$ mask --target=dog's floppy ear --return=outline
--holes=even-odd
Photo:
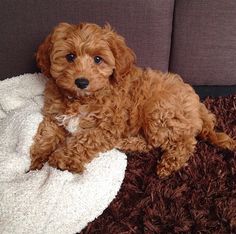
[[[131,49],[127,46],[123,37],[114,32],[109,24],[106,24],[104,28],[110,48],[115,58],[115,69],[114,74],[113,74],[116,80],[118,81],[128,74],[130,71],[133,65],[135,64],[136,58],[135,54],[132,49]]]
[[[76,26],[66,23],[60,23],[59,25],[55,27],[53,32],[46,37],[46,38],[41,45],[40,45],[36,54],[36,59],[37,65],[40,69],[43,74],[48,77],[51,77],[50,68],[51,66],[50,55],[52,51],[54,42],[61,40],[65,40],[69,31],[75,27]]]
[[[40,45],[36,54],[36,59],[37,65],[40,69],[43,74],[48,77],[51,77],[50,70],[50,64],[51,66],[50,59],[50,55],[52,47],[51,39],[51,35],[52,34],[48,35],[41,45]]]

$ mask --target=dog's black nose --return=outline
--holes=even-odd
[[[84,89],[88,86],[89,82],[86,78],[82,77],[75,80],[75,82],[76,86],[81,89]]]

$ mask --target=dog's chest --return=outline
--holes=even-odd
[[[55,117],[57,121],[59,126],[63,126],[68,132],[72,134],[78,131],[80,127],[79,127],[81,116],[79,115],[60,115],[56,117]]]

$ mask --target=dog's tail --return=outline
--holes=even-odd
[[[202,139],[207,140],[211,143],[220,147],[226,149],[233,151],[236,150],[236,140],[235,140],[225,133],[223,132],[216,132],[214,129],[216,121],[214,114],[210,113],[207,109],[203,103],[200,110],[201,116],[203,123],[202,132],[201,130],[200,136]]]

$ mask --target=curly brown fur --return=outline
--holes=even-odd
[[[90,161],[100,152],[106,151],[115,147],[126,150],[139,151],[146,151],[159,146],[163,151],[163,157],[157,168],[157,174],[161,177],[167,176],[182,167],[193,153],[196,145],[196,137],[199,135],[217,145],[232,150],[236,149],[236,144],[234,140],[224,133],[218,133],[214,132],[215,118],[199,100],[199,98],[190,85],[186,84],[177,74],[164,73],[150,69],[141,69],[135,65],[135,54],[125,43],[124,39],[111,29],[107,24],[103,29],[97,25],[87,23],[76,25],[60,23],[46,39],[39,48],[37,54],[37,62],[43,73],[49,78],[45,91],[45,101],[43,111],[44,119],[39,128],[34,143],[31,148],[31,156],[32,160],[31,169],[40,169],[47,160],[51,166],[77,173],[84,171],[84,165]],[[88,83],[86,87],[81,87],[76,84],[80,78],[86,79]]]

